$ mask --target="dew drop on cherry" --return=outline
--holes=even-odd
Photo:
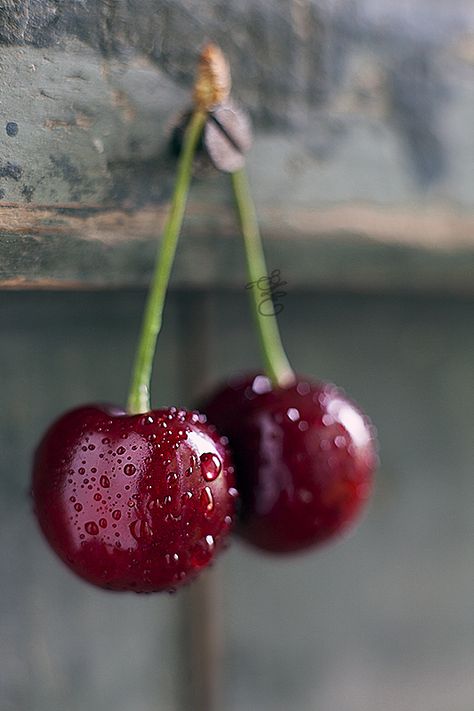
[[[219,475],[222,469],[222,465],[220,459],[213,453],[203,453],[200,458],[201,468],[202,475],[205,480],[211,482],[215,480]]]
[[[167,482],[169,486],[173,488],[177,486],[179,482],[179,477],[177,473],[178,472],[171,472],[171,473],[167,475]]]
[[[214,498],[210,487],[206,486],[202,491],[200,501],[201,507],[205,514],[208,514],[212,512],[214,508]]]
[[[139,541],[142,539],[150,538],[152,533],[150,528],[148,524],[145,520],[135,520],[130,524],[129,528],[131,533],[135,540]]]

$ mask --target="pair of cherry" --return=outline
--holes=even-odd
[[[201,405],[199,412],[176,408],[151,409],[148,393],[152,362],[169,278],[185,206],[193,158],[211,109],[227,99],[229,75],[224,59],[215,47],[205,49],[195,89],[195,111],[187,128],[178,170],[176,187],[142,327],[127,411],[112,406],[88,405],[66,413],[48,429],[36,452],[33,475],[33,495],[36,514],[45,536],[58,556],[84,580],[109,589],[142,592],[173,590],[194,578],[224,546],[237,518],[235,531],[258,548],[274,552],[298,551],[320,543],[344,531],[357,517],[371,493],[376,458],[372,426],[359,409],[337,387],[294,376],[283,351],[275,318],[255,312],[266,372],[233,380]],[[245,244],[250,281],[255,282],[267,273],[253,207],[243,172],[236,172],[232,179]]]

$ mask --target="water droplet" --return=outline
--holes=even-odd
[[[78,473],[81,475],[85,474],[85,469],[82,467],[78,469]]]
[[[134,475],[136,471],[136,467],[132,464],[127,464],[126,466],[125,464],[124,471],[125,475],[130,476]]]
[[[153,511],[159,509],[157,508],[161,508],[159,498],[154,498],[156,499],[150,499],[147,504],[147,507],[149,511]]]
[[[130,524],[129,528],[132,535],[137,541],[146,538],[151,538],[152,532],[146,520],[135,520]]]
[[[106,445],[110,443],[110,439],[108,438],[103,438],[102,441],[103,444]]]
[[[181,495],[181,504],[184,505],[191,499],[193,495],[191,491],[187,491]]]
[[[215,543],[212,535],[208,535],[201,539],[198,543],[193,549],[191,558],[193,565],[197,567],[201,567],[207,564],[212,556],[213,551]]]
[[[201,467],[201,471],[202,475],[205,480],[210,482],[215,480],[221,472],[222,468],[222,464],[220,458],[216,454],[212,453],[205,453],[200,456]]]
[[[233,520],[231,516],[227,515],[224,520],[224,522],[227,526],[231,526],[233,522]]]
[[[124,447],[123,446],[119,446],[116,451],[118,455],[123,455],[125,452],[126,451]]]
[[[296,387],[297,393],[302,396],[307,395],[310,391],[310,387],[309,383],[305,382],[299,382]]]
[[[300,418],[300,414],[297,408],[289,408],[286,413],[288,418],[292,421],[295,422],[299,420]]]
[[[78,512],[82,511],[83,507],[80,503],[76,503],[74,506],[74,509]]]
[[[117,521],[121,518],[121,511],[118,509],[116,509],[112,511],[112,518]]]
[[[185,472],[185,476],[188,477],[193,473],[193,467],[188,467]]]
[[[252,384],[252,389],[255,394],[263,394],[271,391],[272,388],[270,379],[268,377],[261,375],[257,375]]]
[[[169,486],[174,488],[174,487],[178,485],[179,481],[179,477],[177,473],[176,472],[172,472],[167,475],[167,482]]]
[[[172,553],[166,553],[165,556],[165,560],[167,565],[170,565],[175,564],[179,562],[179,554],[175,553],[171,554]]]
[[[96,493],[93,498],[94,498],[95,501],[100,501],[102,497],[100,493]]]
[[[96,523],[92,521],[88,521],[90,522],[86,522],[85,527],[86,532],[91,535],[96,535],[99,533],[99,529]]]
[[[233,487],[231,487],[228,489],[228,493],[231,497],[236,498],[239,496],[237,489]]]
[[[308,430],[309,428],[309,423],[304,420],[300,420],[298,423],[298,429],[303,432]]]
[[[201,495],[200,500],[201,507],[205,513],[205,514],[209,514],[213,511],[214,507],[214,500],[212,492],[210,487],[206,486],[202,491]]]
[[[101,518],[100,520],[99,518],[99,526],[102,528],[106,528],[107,526],[107,520],[105,518]]]
[[[69,499],[71,503],[74,503],[76,500],[77,499],[73,496],[71,496],[70,499]]]
[[[151,425],[154,424],[154,418],[150,415],[146,415],[141,418],[140,423],[143,426]]]
[[[110,482],[109,478],[105,475],[102,475],[99,482],[100,484],[103,488],[109,488],[110,486]]]
[[[335,437],[334,443],[337,448],[342,449],[346,447],[347,443],[346,439],[343,435],[339,435]]]
[[[81,450],[85,452],[86,450],[87,452],[87,446],[83,446],[82,445]]]
[[[93,444],[89,444],[88,447],[89,450],[91,451],[95,450],[95,445]]]

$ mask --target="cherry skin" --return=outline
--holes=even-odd
[[[214,557],[224,544],[233,522],[237,493],[234,484],[233,468],[225,440],[219,436],[203,415],[173,408],[156,410],[140,415],[130,415],[112,406],[88,405],[73,410],[60,417],[45,434],[35,454],[32,491],[37,518],[47,540],[61,559],[81,577],[93,584],[109,589],[142,592],[173,590],[194,578]]]
[[[233,380],[201,407],[220,432],[228,437],[235,465],[237,485],[241,498],[240,524],[237,533],[258,548],[277,553],[298,551],[321,543],[339,535],[353,524],[364,508],[372,492],[374,473],[377,463],[374,430],[362,412],[335,386],[299,378],[287,388],[272,387],[271,381],[263,375],[252,375]]]

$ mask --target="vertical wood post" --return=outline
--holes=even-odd
[[[199,579],[188,588],[179,593],[180,608],[179,631],[179,656],[181,667],[177,677],[180,711],[220,711],[223,707],[221,702],[222,686],[222,601],[218,566],[202,573]],[[195,397],[202,392],[204,383],[209,379],[209,344],[211,293],[180,293],[178,303],[179,361],[181,392],[180,404],[191,406],[195,404]]]

